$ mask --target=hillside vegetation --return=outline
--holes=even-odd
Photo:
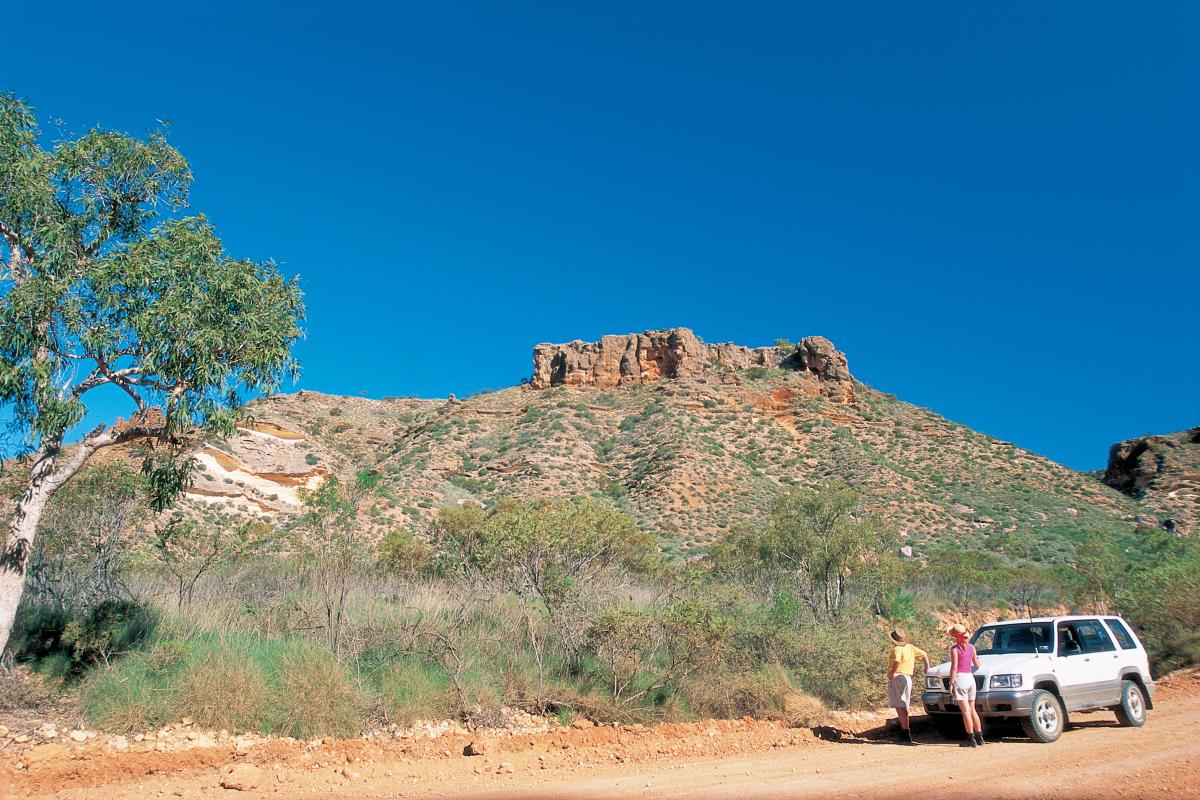
[[[784,366],[735,369],[719,364],[700,376],[665,377],[608,388],[585,386],[517,387],[451,400],[390,399],[378,401],[305,392],[256,401],[248,409],[254,422],[229,441],[208,443],[201,452],[205,467],[188,502],[192,509],[276,517],[296,512],[294,487],[333,472],[346,477],[363,468],[380,474],[384,492],[365,510],[364,534],[376,539],[398,525],[425,533],[440,507],[472,502],[486,506],[503,497],[530,498],[594,496],[629,512],[670,554],[685,556],[701,552],[736,525],[763,521],[771,499],[782,486],[813,487],[836,478],[862,492],[866,510],[888,520],[899,537],[919,556],[928,548],[949,541],[1001,551],[1013,534],[1032,539],[1038,560],[1069,561],[1075,543],[1090,531],[1128,537],[1146,508],[1093,475],[1076,472],[1023,449],[972,430],[854,381],[851,397],[825,395],[820,377]]]

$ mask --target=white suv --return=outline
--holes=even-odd
[[[975,676],[977,691],[976,707],[981,718],[1018,718],[1029,738],[1039,742],[1054,742],[1061,736],[1069,712],[1109,708],[1115,711],[1120,725],[1142,727],[1155,689],[1150,673],[1146,651],[1129,626],[1116,616],[1065,616],[998,622],[981,627],[972,639],[981,665]],[[961,714],[949,691],[950,666],[949,661],[927,671],[922,702],[943,735],[962,735]]]

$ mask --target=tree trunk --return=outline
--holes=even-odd
[[[62,435],[43,441],[30,472],[25,491],[18,501],[0,552],[0,656],[4,652],[10,636],[21,597],[37,528],[48,502],[54,493],[80,470],[88,458],[97,450],[119,441],[122,436],[136,430],[131,421],[130,425],[105,429],[104,425],[98,426],[63,457]]]
[[[26,490],[17,502],[0,557],[0,655],[4,651],[11,633],[22,593],[36,530],[51,494],[66,478],[56,481],[55,467],[59,448],[53,446],[42,450],[31,471]]]

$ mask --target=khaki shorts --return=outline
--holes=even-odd
[[[976,682],[973,674],[965,673],[959,673],[952,688],[953,692],[953,696],[956,702],[974,702],[976,698]]]
[[[908,708],[911,700],[912,681],[912,677],[907,675],[897,674],[888,682],[888,698],[889,706],[893,708]]]

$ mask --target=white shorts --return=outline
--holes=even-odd
[[[893,708],[908,708],[911,700],[912,680],[911,676],[901,674],[897,674],[888,682],[888,698],[889,706]]]
[[[952,688],[954,698],[956,702],[974,702],[976,698],[976,682],[973,674],[965,673],[959,673]]]

